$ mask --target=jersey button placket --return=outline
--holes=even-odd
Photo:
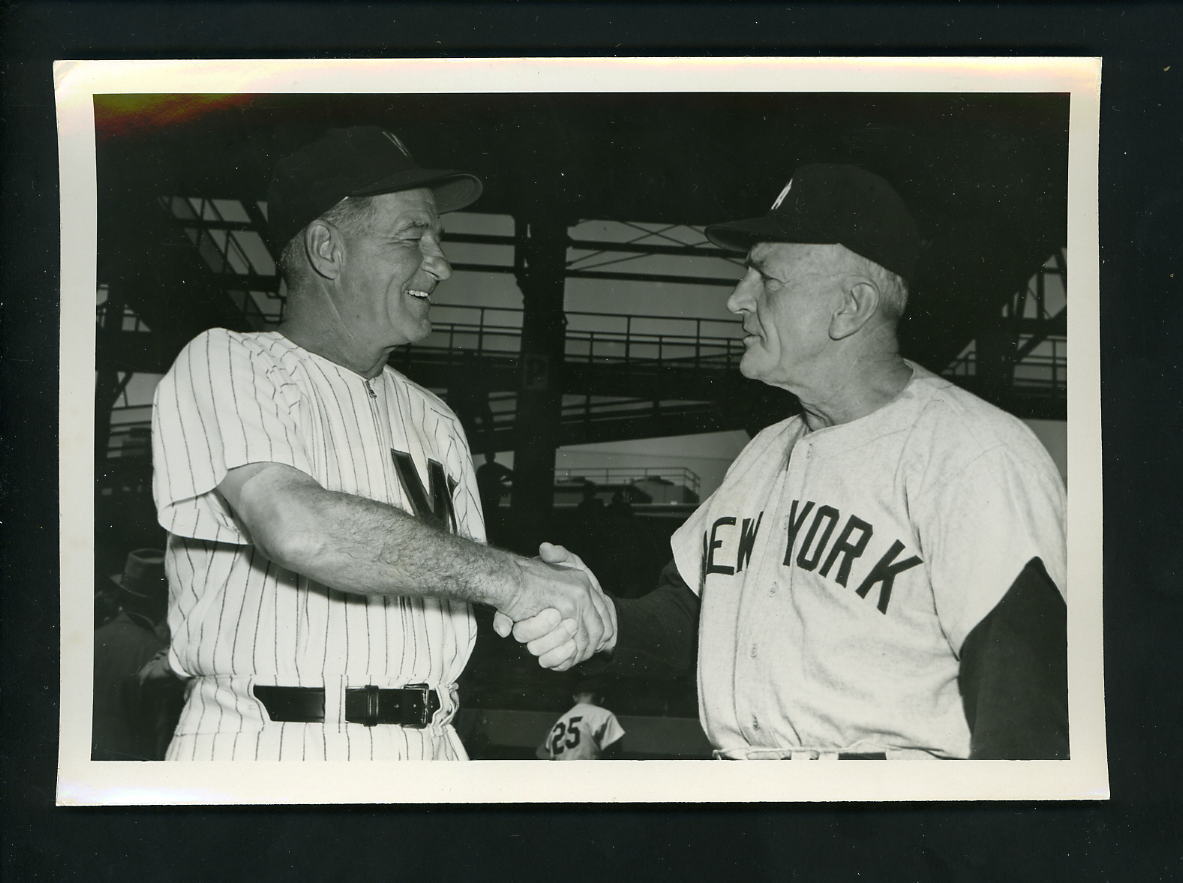
[[[804,500],[805,496],[804,491],[806,483],[806,462],[811,458],[812,448],[807,442],[798,442],[790,454],[784,489],[783,500],[793,499]],[[794,569],[787,562],[777,571],[785,581],[787,608],[784,614],[791,616]],[[780,587],[778,579],[773,579],[767,592],[770,598],[775,597]],[[787,529],[790,515],[782,509],[783,517],[782,528]],[[759,720],[753,715],[752,730],[759,731]]]

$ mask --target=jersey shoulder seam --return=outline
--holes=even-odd
[[[408,393],[415,395],[422,399],[424,407],[429,408],[440,417],[445,418],[459,422],[454,412],[446,402],[440,396],[388,365],[384,368],[401,384],[405,387]]]

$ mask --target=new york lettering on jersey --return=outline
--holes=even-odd
[[[924,563],[919,554],[903,555],[907,545],[902,539],[892,538],[889,546],[874,559],[866,554],[876,532],[873,524],[853,513],[844,513],[836,507],[814,501],[792,499],[785,523],[782,565],[818,574],[845,588],[852,588],[859,597],[867,599],[876,588],[875,603],[880,613],[888,614],[895,578],[905,571]],[[763,510],[754,517],[727,515],[717,517],[702,536],[703,578],[713,575],[739,575],[749,565],[765,514]]]

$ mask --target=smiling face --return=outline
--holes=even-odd
[[[841,304],[846,259],[841,246],[786,243],[758,243],[748,252],[747,271],[727,301],[728,309],[742,317],[745,352],[739,367],[745,377],[787,389],[794,389],[813,379],[831,342],[830,333],[831,318]]]
[[[422,340],[430,333],[430,298],[437,284],[451,276],[451,270],[440,244],[440,223],[432,193],[425,188],[372,196],[369,221],[339,227],[346,251],[334,297],[337,311],[351,338],[371,347],[389,348]]]

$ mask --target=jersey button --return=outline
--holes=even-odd
[[[760,724],[757,716],[753,716],[751,722],[751,728],[754,730],[760,730]]]
[[[777,592],[777,586],[774,582],[769,588],[768,593],[770,597],[775,596]]]
[[[750,655],[753,659],[757,657],[758,653],[757,645],[753,643],[750,649]]]

